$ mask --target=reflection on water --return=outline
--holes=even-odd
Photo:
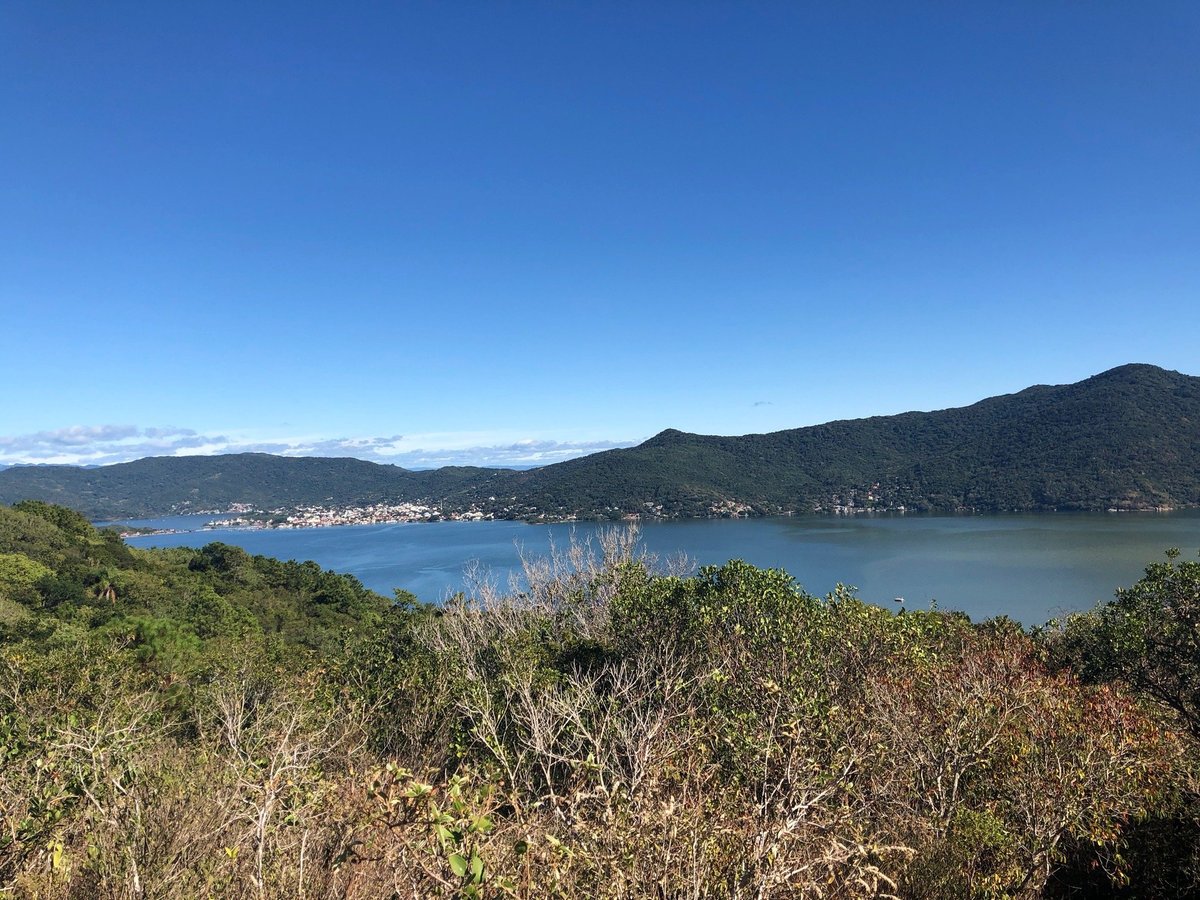
[[[911,607],[926,607],[933,598],[941,608],[961,609],[976,619],[1003,614],[1033,625],[1061,612],[1087,608],[1111,596],[1115,587],[1136,581],[1147,564],[1162,558],[1163,550],[1177,546],[1190,558],[1200,549],[1200,512],[1163,514],[1071,514],[921,517],[917,516],[689,521],[651,523],[642,527],[643,545],[661,558],[682,554],[701,565],[741,558],[757,566],[784,568],[811,592],[824,594],[839,582],[856,586],[862,598],[894,607],[891,597],[904,596]],[[371,588],[387,594],[399,586],[431,601],[465,588],[464,569],[474,561],[493,571],[503,584],[519,563],[519,551],[544,556],[552,544],[565,547],[573,530],[582,539],[604,526],[593,524],[537,526],[511,522],[448,522],[272,531],[223,529],[131,538],[135,546],[198,546],[217,540],[239,545],[251,552],[289,559],[314,559],[324,567],[353,573]],[[199,529],[209,517],[172,517],[129,524],[178,529]]]

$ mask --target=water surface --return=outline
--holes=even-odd
[[[893,516],[684,521],[645,524],[641,529],[644,548],[664,559],[681,553],[698,564],[721,563],[736,557],[762,567],[784,568],[812,593],[825,594],[839,582],[856,586],[862,598],[895,607],[894,596],[904,597],[907,606],[925,608],[935,599],[939,607],[963,610],[976,619],[1003,614],[1033,625],[1063,612],[1088,608],[1110,597],[1117,586],[1130,584],[1169,547],[1179,547],[1189,559],[1200,549],[1200,512],[1165,514],[1059,514],[976,516]],[[314,560],[324,567],[355,574],[369,587],[386,594],[399,587],[427,600],[440,600],[452,592],[470,588],[463,571],[476,563],[504,582],[519,566],[519,553],[546,555],[551,545],[566,546],[573,531],[582,540],[603,526],[592,524],[538,526],[512,522],[442,522],[287,530],[214,529],[130,538],[134,546],[198,546],[218,540],[281,559]],[[151,527],[199,530],[212,516],[189,516],[131,522]]]

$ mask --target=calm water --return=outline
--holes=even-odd
[[[977,620],[1002,613],[1032,625],[1065,611],[1084,609],[1111,597],[1115,587],[1135,582],[1147,564],[1160,559],[1165,548],[1178,547],[1190,558],[1200,549],[1200,512],[1164,514],[1132,514],[834,518],[689,521],[644,525],[643,546],[663,558],[681,553],[700,565],[740,558],[759,566],[784,568],[809,591],[823,595],[839,582],[857,586],[863,599],[894,606],[892,597],[904,596],[909,607],[925,608],[934,597],[939,607],[964,610]],[[269,531],[225,529],[131,538],[135,546],[199,546],[215,540],[238,545],[251,552],[286,559],[313,559],[324,567],[356,574],[367,586],[388,595],[399,586],[426,600],[440,600],[450,592],[467,588],[463,570],[475,560],[505,583],[519,561],[519,548],[529,555],[546,555],[552,541],[561,548],[568,544],[572,526],[536,526],[510,522],[450,522]],[[210,517],[175,517],[130,523],[152,527],[198,529]],[[580,523],[573,528],[583,538],[601,526]]]

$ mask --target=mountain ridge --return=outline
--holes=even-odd
[[[279,457],[262,453],[150,458],[101,467],[17,466],[0,471],[0,503],[35,498],[71,506],[95,517],[147,516],[245,503],[261,508],[327,504],[348,506],[384,502],[428,502],[450,511],[472,508],[504,518],[549,519],[801,514],[810,512],[1099,509],[1139,509],[1200,506],[1200,378],[1138,362],[1116,367],[1073,384],[1032,386],[960,407],[840,420],[805,427],[738,436],[700,435],[668,427],[635,447],[614,449],[526,471],[463,466],[419,471],[344,457]]]

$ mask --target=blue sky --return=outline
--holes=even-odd
[[[725,434],[782,429],[841,418],[956,406],[1037,383],[1067,383],[1129,361],[1200,373],[1200,5],[1192,3],[608,3],[170,4],[9,2],[0,7],[0,331],[3,341],[0,462],[108,462],[142,455],[246,449],[350,455],[420,466],[444,462],[537,463],[643,439],[666,427]]]

